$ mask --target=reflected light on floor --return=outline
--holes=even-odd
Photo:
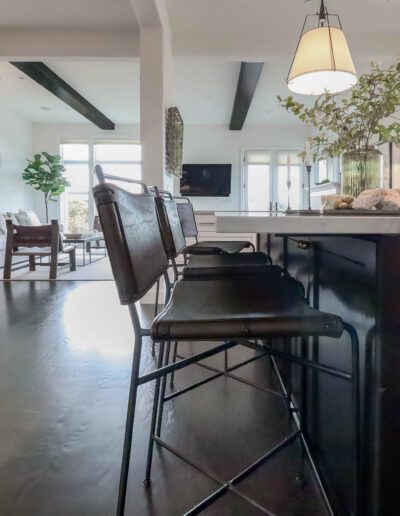
[[[100,281],[94,295],[93,282],[80,286],[70,294],[64,308],[64,325],[71,349],[80,353],[95,353],[109,358],[124,359],[129,358],[132,354],[134,343],[134,335],[128,308],[120,305],[114,285],[110,283],[105,286]]]

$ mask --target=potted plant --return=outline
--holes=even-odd
[[[28,165],[24,170],[22,176],[26,184],[31,186],[37,190],[43,192],[44,196],[46,216],[46,223],[48,223],[48,205],[49,201],[56,201],[56,198],[61,195],[70,184],[64,175],[66,169],[63,164],[61,156],[57,155],[51,155],[46,152],[35,154],[33,160],[28,160]]]
[[[360,76],[358,84],[351,90],[350,95],[337,99],[338,95],[326,93],[319,96],[312,107],[307,107],[290,96],[284,99],[279,96],[278,100],[282,107],[296,116],[303,122],[312,126],[321,133],[310,139],[315,152],[324,157],[342,156],[342,189],[344,194],[357,195],[367,188],[375,188],[383,185],[383,160],[381,152],[373,146],[379,142],[391,142],[396,145],[400,145],[400,115],[396,116],[400,103],[400,61],[398,60],[386,69],[382,69],[378,64],[372,63],[371,71]]]

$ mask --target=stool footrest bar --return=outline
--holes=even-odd
[[[160,377],[167,375],[172,372],[186,367],[199,361],[212,356],[219,353],[224,350],[229,349],[237,345],[238,343],[234,341],[229,341],[221,345],[206,351],[192,356],[179,361],[179,362],[174,363],[155,370],[138,378],[138,386],[148,382],[152,381]]]

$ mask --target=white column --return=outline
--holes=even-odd
[[[172,79],[172,58],[168,31],[159,25],[158,27],[141,27],[140,32],[140,119],[140,129],[142,149],[142,178],[149,185],[155,185],[167,188],[169,181],[165,173],[165,123],[166,109],[171,105]]]

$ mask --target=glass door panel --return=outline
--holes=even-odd
[[[290,169],[290,179],[291,183],[290,192],[290,209],[301,209],[301,167],[298,165],[292,165]],[[278,189],[277,196],[278,210],[286,210],[288,206],[288,189],[287,185],[288,175],[287,166],[280,165],[282,166],[278,166]]]
[[[247,166],[247,200],[247,211],[266,211],[270,209],[271,196],[270,179],[270,164],[257,164],[249,163]]]

